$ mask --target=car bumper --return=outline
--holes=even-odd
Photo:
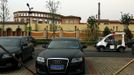
[[[9,68],[14,66],[16,61],[12,58],[3,58],[5,59],[0,59],[0,69]]]
[[[85,66],[85,62],[69,63],[65,71],[61,72],[63,71],[58,71],[50,72],[46,64],[42,63],[40,63],[36,62],[36,70],[37,74],[42,74],[40,75],[49,74],[82,74],[84,72]]]

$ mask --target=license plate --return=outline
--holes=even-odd
[[[51,65],[50,68],[52,70],[63,70],[64,69],[64,65]]]

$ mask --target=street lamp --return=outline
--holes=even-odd
[[[28,35],[31,36],[31,26],[30,17],[31,11],[33,8],[34,7],[30,7],[29,3],[26,4],[29,10],[28,14],[29,18],[29,31]]]

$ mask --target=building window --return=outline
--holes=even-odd
[[[115,28],[113,25],[113,30],[114,32]]]
[[[20,21],[20,22],[24,22],[24,18],[23,17]]]
[[[116,26],[116,31],[118,31],[118,26]]]
[[[109,25],[109,23],[105,22],[104,25]]]

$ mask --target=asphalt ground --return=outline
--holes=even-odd
[[[124,56],[124,54],[117,55],[119,54],[116,52],[103,52],[99,53],[92,48],[89,48],[85,50],[86,62],[85,68],[86,72],[85,75],[112,75],[114,73],[127,63],[132,59],[134,58],[132,55],[129,54],[132,52],[129,52],[129,49]],[[16,69],[11,69],[13,68],[0,72],[0,75],[33,75],[23,67],[22,68],[18,70]],[[121,72],[117,75],[134,75],[134,62],[131,64]],[[27,61],[29,62],[25,62],[26,66],[32,70],[34,73],[35,71],[35,59],[31,60]],[[38,45],[35,49],[36,55],[35,55],[36,57],[38,53],[43,50],[43,48],[39,46]],[[99,54],[101,55],[98,55]],[[108,55],[110,56],[107,56]],[[116,55],[118,56],[115,56]]]

